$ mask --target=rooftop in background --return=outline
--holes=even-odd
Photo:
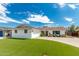
[[[7,27],[0,27],[0,30],[11,30],[15,28]]]

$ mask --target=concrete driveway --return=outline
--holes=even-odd
[[[61,42],[67,44],[74,46],[79,48],[79,38],[75,37],[66,38],[64,37],[41,37],[39,38],[49,40]]]

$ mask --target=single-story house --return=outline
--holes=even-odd
[[[43,36],[47,37],[52,36],[52,37],[59,36],[64,36],[66,31],[67,30],[63,27],[46,27],[46,26],[39,28],[35,28],[28,25],[22,24],[20,25],[15,28],[7,28],[1,27],[0,30],[0,39],[4,38],[5,37],[18,38],[35,38]]]
[[[66,29],[63,27],[45,27],[47,26],[39,28],[34,28],[30,26],[23,24],[20,25],[16,27],[17,28],[12,29],[12,37],[15,38],[36,38],[42,36],[64,36],[65,34]]]

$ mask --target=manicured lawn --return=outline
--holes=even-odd
[[[36,39],[38,40],[26,39],[26,40],[12,39],[5,39],[7,40],[3,39],[5,40],[0,40],[0,55],[7,56],[7,55],[12,56],[40,56],[44,55],[53,56],[73,56],[71,55],[76,56],[74,55],[79,56],[79,48],[74,47],[72,46],[57,42],[53,41],[43,40]]]

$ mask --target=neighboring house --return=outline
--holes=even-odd
[[[4,38],[5,37],[11,37],[11,34],[12,30],[11,32],[12,28],[0,27],[0,39]]]
[[[16,38],[35,38],[43,36],[48,37],[52,36],[53,37],[57,36],[55,37],[64,36],[65,35],[66,29],[63,27],[48,27],[44,26],[46,27],[36,28],[32,27],[28,25],[22,24],[20,25],[15,28],[10,28],[0,27],[0,39],[1,39],[5,37]]]
[[[40,28],[41,32],[41,36],[55,36],[53,37],[57,36],[55,37],[64,36],[65,35],[66,29],[63,27],[45,27],[47,26]]]

